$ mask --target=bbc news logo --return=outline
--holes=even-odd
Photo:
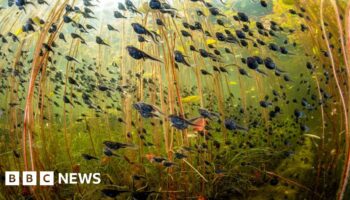
[[[52,171],[40,171],[39,173],[35,171],[23,171],[21,175],[19,171],[5,171],[5,186],[18,186],[21,184],[24,186],[34,186],[38,185],[43,186],[53,186],[57,179],[57,184],[98,184],[101,182],[100,173],[58,173],[55,180],[55,173]]]

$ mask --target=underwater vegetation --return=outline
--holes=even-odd
[[[250,199],[254,200],[277,199],[350,199],[349,179],[350,161],[349,105],[350,55],[350,0],[177,0],[173,1],[149,0],[2,0],[0,7],[0,199],[199,199]],[[59,184],[56,180],[54,186],[5,186],[5,171],[53,171],[57,173],[101,173],[101,184]]]

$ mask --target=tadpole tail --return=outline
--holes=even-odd
[[[148,59],[149,59],[163,63],[162,61],[149,55],[145,53],[144,52],[144,57]]]
[[[154,31],[149,31],[148,34],[152,39],[155,43],[159,44],[160,42],[159,38],[161,38],[159,34],[158,34]]]

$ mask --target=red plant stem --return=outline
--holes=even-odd
[[[31,74],[29,84],[26,101],[24,112],[23,132],[22,136],[23,146],[23,150],[24,170],[28,171],[27,150],[27,144],[26,140],[28,135],[29,142],[29,146],[31,162],[31,171],[35,171],[34,155],[33,146],[32,130],[33,128],[32,124],[33,120],[32,105],[35,83],[36,78],[40,71],[43,62],[47,59],[48,53],[45,53],[44,56],[40,57],[40,52],[43,43],[46,38],[47,33],[51,23],[46,23],[46,24],[39,36],[34,52],[34,58],[41,58],[39,59],[34,59],[33,61]],[[55,8],[51,11],[55,13],[48,21],[51,22],[59,17],[64,9],[65,6],[69,0],[65,0],[60,6],[56,13]]]
[[[348,120],[346,104],[344,96],[338,79],[334,61],[333,54],[331,50],[324,23],[324,14],[323,12],[324,0],[321,0],[320,9],[320,14],[322,30],[323,35],[326,43],[327,49],[329,56],[331,62],[332,70],[336,84],[340,97],[342,105],[344,115],[345,123],[345,136],[346,146],[348,149],[349,145],[349,133]],[[348,150],[346,150],[345,164],[343,170],[340,186],[340,187],[337,198],[338,200],[342,200],[343,199],[346,188],[348,182],[349,172],[350,159],[350,155]]]

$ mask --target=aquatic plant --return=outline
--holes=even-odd
[[[9,170],[32,171],[79,172],[83,173],[98,172],[102,173],[102,183],[98,185],[86,184],[25,187],[7,187],[1,184],[1,199],[31,198],[36,199],[74,198],[87,199],[113,198],[156,199],[263,199],[276,198],[305,199],[347,199],[350,195],[348,183],[350,166],[349,91],[350,70],[349,65],[350,36],[349,29],[350,1],[275,0],[247,1],[242,0],[228,1],[128,1],[123,2],[86,0],[82,1],[60,0],[51,2],[39,1],[2,1],[0,12],[0,57],[0,178]]]

